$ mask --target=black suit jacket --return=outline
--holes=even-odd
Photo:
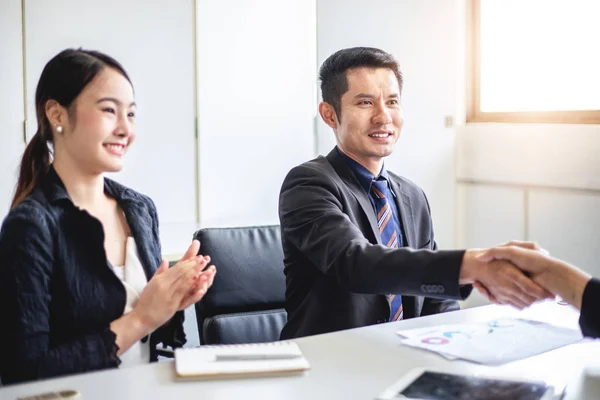
[[[600,279],[594,278],[589,281],[584,290],[582,301],[581,312],[579,321],[582,332],[584,336],[596,338],[600,338],[600,314],[598,311],[597,307],[600,302]]]
[[[402,223],[406,247],[398,249],[389,248],[382,244],[374,211],[366,193],[336,148],[326,157],[320,156],[291,170],[285,179],[280,193],[279,206],[286,280],[286,306],[288,321],[282,331],[281,338],[286,339],[387,322],[390,310],[387,293],[403,294],[404,319],[458,309],[460,305],[454,299],[464,299],[470,292],[471,286],[459,287],[459,273],[464,251],[433,251],[436,247],[428,202],[422,190],[411,182],[388,171]]]
[[[109,267],[104,248],[104,233],[101,223],[87,212],[74,205],[54,168],[50,166],[50,171],[39,187],[11,211],[4,221],[0,233],[0,341],[0,375],[4,384],[117,367],[120,362],[117,356],[116,336],[110,329],[110,323],[123,315],[126,299],[126,293],[122,283]],[[152,278],[161,261],[157,213],[152,200],[109,179],[105,179],[105,193],[116,199],[124,213],[136,243],[141,261],[148,280]],[[151,335],[151,360],[157,360],[156,344],[160,342],[178,348],[186,341],[183,329],[183,312],[178,312],[170,321]]]

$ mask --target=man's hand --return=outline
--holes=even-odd
[[[485,289],[484,296],[487,292],[489,300],[501,304],[509,304],[520,309],[527,307],[537,301],[552,297],[552,294],[529,278],[519,269],[513,264],[506,260],[486,259],[477,256],[485,252],[481,250],[475,249],[466,251],[461,268],[460,283],[473,283],[476,288],[481,291]]]
[[[549,253],[535,242],[515,240],[510,241],[506,242],[499,245],[496,247],[511,247],[509,246],[519,247],[525,249],[538,251],[544,254],[548,255]],[[496,303],[500,303],[481,282],[476,281],[472,283],[475,289],[476,289],[485,297],[491,302]],[[484,261],[486,259],[481,259]]]

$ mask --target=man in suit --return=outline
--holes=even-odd
[[[510,263],[503,261],[481,262],[476,259],[477,250],[436,250],[430,210],[425,194],[416,184],[385,169],[383,159],[391,154],[400,135],[403,122],[400,101],[402,78],[397,61],[389,54],[374,48],[352,48],[339,51],[328,58],[319,69],[323,101],[319,106],[320,117],[334,130],[337,146],[325,157],[320,156],[291,170],[282,185],[279,206],[286,280],[286,306],[288,321],[282,331],[281,338],[285,339],[345,329],[458,309],[457,299],[464,299],[472,289],[468,284],[478,280],[499,302],[512,304],[521,308],[547,296],[547,292],[535,284]]]

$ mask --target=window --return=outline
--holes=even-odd
[[[470,0],[468,21],[470,25],[468,43],[469,54],[467,122],[529,122],[570,123],[600,123],[600,25],[597,20],[600,13],[600,1],[594,0]]]

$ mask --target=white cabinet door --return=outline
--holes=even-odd
[[[528,211],[529,239],[537,242],[554,256],[573,264],[585,270],[594,276],[600,276],[600,267],[598,263],[600,256],[600,195],[597,191],[580,192],[545,189],[531,189],[529,193],[529,207]]]
[[[402,97],[405,122],[402,134],[394,154],[385,161],[386,168],[412,180],[424,189],[430,201],[438,246],[445,248],[454,247],[454,129],[444,127],[444,116],[454,114],[462,87],[458,87],[458,68],[461,64],[460,47],[464,41],[461,35],[461,0],[374,0],[367,2],[356,0],[318,0],[318,59],[319,65],[330,55],[343,48],[358,46],[367,46],[380,48],[394,55],[398,60],[404,76],[404,87]],[[333,133],[324,123],[318,122],[319,152],[326,155],[335,144]]]
[[[194,102],[194,57],[193,2],[189,0],[106,0],[102,1],[80,0],[25,0],[26,37],[26,68],[29,135],[35,132],[34,94],[37,82],[45,63],[61,50],[71,47],[100,50],[112,56],[124,65],[133,82],[138,106],[137,119],[137,139],[127,157],[124,170],[113,178],[151,197],[157,204],[162,230],[168,230],[169,225],[195,221]],[[166,252],[185,249],[186,243],[181,243],[177,249],[162,249]],[[184,232],[187,240],[193,232]]]
[[[18,174],[18,168],[24,148],[23,131],[24,110],[23,101],[23,77],[21,29],[21,0],[0,0],[0,7],[0,138],[0,221],[2,221],[8,212],[14,191]]]
[[[462,206],[457,211],[457,245],[461,248],[481,248],[492,247],[511,240],[526,240],[526,208],[525,191],[520,188],[478,184],[470,184],[458,183],[457,188],[457,202]]]
[[[277,223],[278,195],[284,177],[292,167],[314,157],[314,135],[313,118],[316,110],[314,90],[316,70],[316,21],[314,0],[266,0],[258,1],[236,0],[197,0],[198,100],[199,132],[200,215],[202,226],[232,226]]]

